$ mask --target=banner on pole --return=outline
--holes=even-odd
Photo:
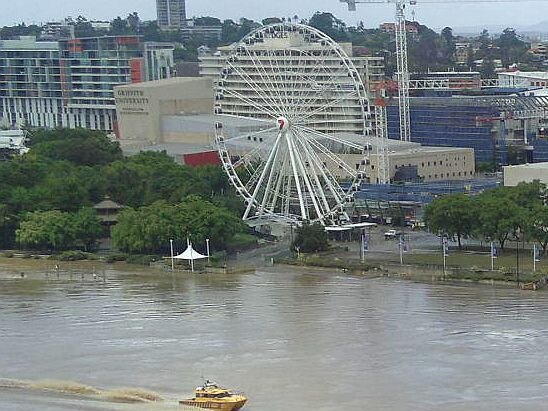
[[[533,254],[535,262],[540,262],[541,260],[540,247],[535,243],[533,246]]]
[[[444,237],[443,240],[443,253],[445,257],[449,256],[449,245],[447,237]]]

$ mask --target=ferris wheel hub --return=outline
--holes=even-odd
[[[290,125],[290,124],[286,117],[282,116],[281,116],[277,118],[277,123],[280,131],[286,131],[289,129]]]

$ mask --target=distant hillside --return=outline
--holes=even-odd
[[[502,25],[471,26],[453,27],[454,34],[459,35],[476,35],[481,34],[482,30],[487,29],[490,33],[494,34],[502,32],[505,28],[510,27],[514,28],[519,34],[538,33],[548,33],[548,21],[544,21],[531,25],[521,26],[523,25],[511,25],[513,24]]]

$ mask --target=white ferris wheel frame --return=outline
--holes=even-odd
[[[234,46],[223,67],[215,91],[215,116],[222,119],[215,122],[215,139],[222,164],[230,182],[245,202],[246,208],[243,219],[247,221],[275,221],[291,224],[299,224],[303,221],[319,222],[325,225],[340,225],[348,222],[347,207],[352,204],[354,192],[365,177],[364,167],[368,162],[368,148],[364,140],[371,127],[369,120],[369,105],[364,84],[357,69],[342,48],[328,36],[315,28],[300,24],[278,23],[255,29]],[[274,50],[258,53],[250,48],[254,43],[298,32],[310,45],[320,44],[319,55],[300,50],[301,56],[311,57],[315,64],[305,73],[290,70],[295,50]],[[252,120],[262,125],[261,129],[229,138],[225,134],[222,118]],[[333,133],[321,131],[322,127],[344,126],[355,123],[361,137],[350,141]],[[357,102],[351,115],[341,119],[329,118],[328,113],[347,100]],[[249,113],[223,111],[223,100],[226,96],[252,108]],[[340,158],[339,154],[330,148],[335,145],[360,157],[359,167],[353,168]],[[231,154],[230,144],[245,141],[260,141],[255,147],[238,156]],[[327,160],[346,173],[344,188],[326,165]],[[339,70],[335,72],[327,69],[321,57],[339,58]],[[231,75],[238,77],[245,86],[246,91],[238,91],[226,86],[231,84]],[[248,73],[234,64],[242,58],[251,62]],[[335,83],[334,75],[347,74],[346,84]],[[250,176],[245,183],[238,172],[238,167],[247,170]],[[290,79],[289,90],[277,82]],[[324,103],[326,93],[337,97]],[[304,80],[311,88],[304,89],[298,80]],[[258,57],[269,57],[268,63],[261,62]],[[323,79],[323,85],[317,83],[317,79]]]

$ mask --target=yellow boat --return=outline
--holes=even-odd
[[[195,398],[183,400],[178,401],[180,405],[186,405],[200,408],[224,411],[236,411],[243,407],[247,400],[245,396],[241,394],[237,394],[206,379],[205,385],[195,388]]]

